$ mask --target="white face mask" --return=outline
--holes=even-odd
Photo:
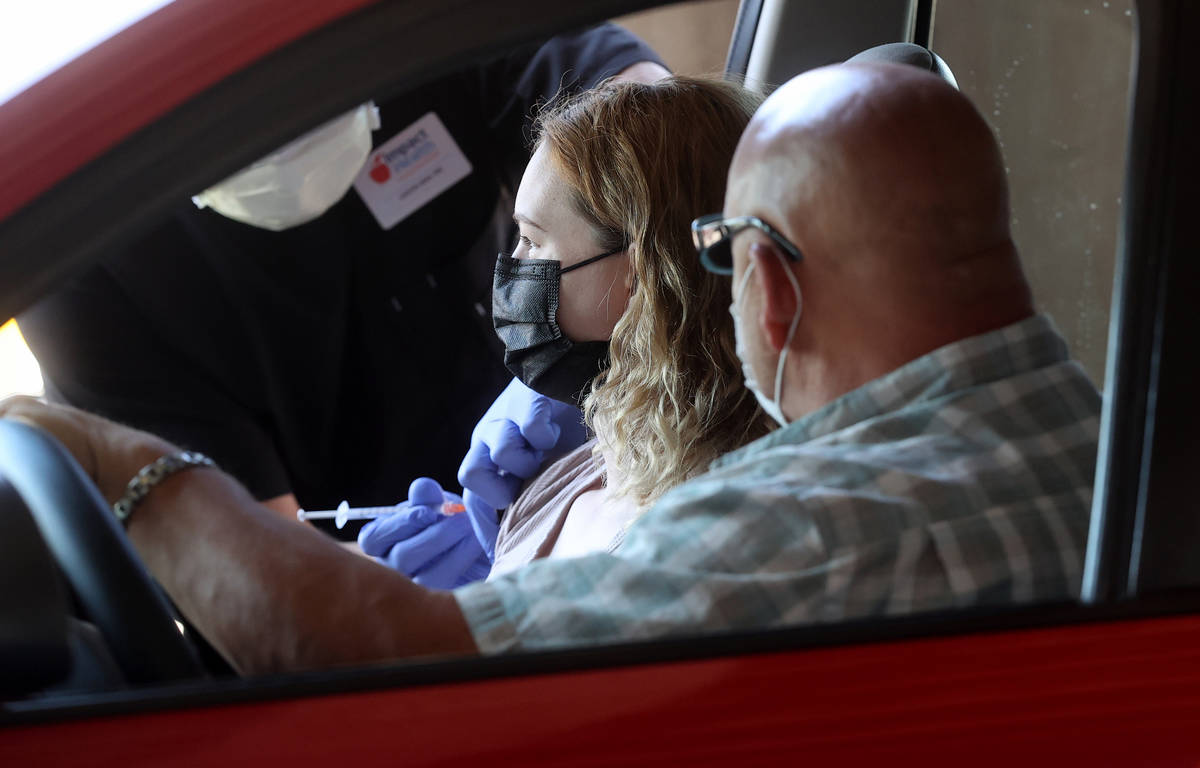
[[[789,349],[800,319],[802,307],[801,291],[797,280],[783,256],[776,252],[792,285],[796,299],[796,309],[789,328],[785,343],[777,363],[773,398],[767,398],[758,385],[750,360],[740,317],[739,305],[755,266],[755,262],[751,261],[734,292],[730,310],[734,323],[736,353],[741,361],[746,386],[754,395],[763,410],[782,426],[787,426],[788,420],[781,407],[784,371]]]
[[[191,199],[200,208],[209,207],[232,219],[266,229],[278,231],[307,222],[321,215],[346,194],[371,151],[371,132],[380,126],[378,110],[371,101],[352,111],[330,121],[196,196]]]

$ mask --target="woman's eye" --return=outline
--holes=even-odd
[[[531,249],[537,247],[529,238],[522,234],[518,237],[518,246],[524,245],[527,249]]]

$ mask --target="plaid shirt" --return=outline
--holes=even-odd
[[[709,472],[666,493],[633,527],[617,552],[536,562],[496,580],[462,587],[455,594],[482,653],[842,620],[970,606],[1062,599],[1077,595],[1087,531],[1098,435],[1100,396],[1049,320],[1039,315],[998,330],[947,345],[849,393],[813,413],[715,462]]]

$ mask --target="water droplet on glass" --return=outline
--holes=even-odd
[[[1091,210],[1095,210],[1099,209],[1097,204],[1093,202],[1094,203],[1090,203],[1089,207]]]

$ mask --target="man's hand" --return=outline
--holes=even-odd
[[[19,396],[0,401],[0,418],[10,418],[39,427],[57,439],[74,457],[84,470],[95,482],[104,498],[111,503],[121,496],[130,480],[141,468],[175,449],[171,444],[152,435],[132,429],[68,406],[47,403],[30,397]]]
[[[357,539],[364,554],[378,558],[380,562],[411,577],[417,583],[430,588],[450,589],[485,578],[490,571],[491,565],[474,533],[470,522],[464,513],[443,514],[442,505],[447,502],[460,504],[464,500],[452,493],[443,491],[438,483],[430,478],[419,478],[410,485],[408,502],[409,508],[375,519],[362,528]]]
[[[476,425],[469,450],[460,467],[457,477],[464,488],[464,502],[470,522],[481,545],[489,558],[493,559],[498,525],[497,510],[508,506],[515,500],[523,482],[537,474],[546,460],[559,456],[581,445],[587,439],[582,416],[576,407],[538,394],[514,378]]]

